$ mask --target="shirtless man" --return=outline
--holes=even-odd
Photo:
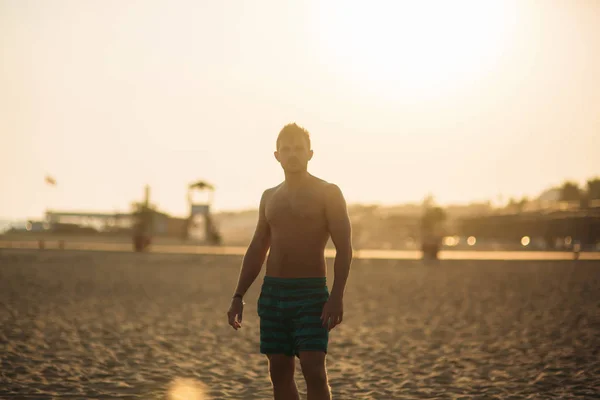
[[[260,201],[258,223],[253,237],[244,257],[237,285],[228,313],[229,324],[236,330],[242,328],[243,297],[259,274],[268,252],[265,275],[258,302],[258,314],[260,318],[260,352],[267,355],[275,400],[294,400],[299,398],[294,378],[295,356],[299,358],[303,375],[306,381],[308,400],[331,400],[325,362],[330,330],[343,321],[343,297],[352,258],[351,229],[344,197],[338,186],[326,182],[307,173],[307,163],[313,157],[308,131],[295,124],[288,124],[279,132],[275,156],[285,172],[285,182],[264,192]],[[330,294],[326,282],[326,265],[324,251],[330,236],[336,248],[333,285]]]

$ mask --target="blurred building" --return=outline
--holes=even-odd
[[[68,233],[80,233],[84,230],[89,232],[121,234],[131,234],[135,221],[135,215],[131,213],[110,213],[59,211],[46,211],[46,222],[48,230],[53,232]],[[151,216],[150,233],[154,236],[175,237],[179,238],[183,236],[188,226],[188,222],[187,218],[179,218],[157,211],[152,211]]]

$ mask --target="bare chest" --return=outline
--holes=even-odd
[[[265,211],[268,222],[274,227],[283,226],[289,227],[291,223],[298,226],[310,225],[315,227],[325,223],[325,208],[322,196],[316,193],[277,193],[274,194]]]

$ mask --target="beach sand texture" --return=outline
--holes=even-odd
[[[240,256],[176,255],[63,251],[3,250],[0,254],[0,399],[52,398],[199,399],[202,386],[211,399],[271,399],[266,359],[258,353],[258,321],[256,305],[262,274],[248,293],[243,330],[236,332],[227,325],[226,313],[239,270]],[[594,398],[600,391],[600,263],[596,261],[447,261],[426,265],[419,261],[358,260],[353,264],[345,300],[345,322],[331,333],[328,369],[334,399],[489,399]],[[305,386],[298,369],[297,382],[305,399]],[[329,286],[333,280],[333,263],[329,261]]]

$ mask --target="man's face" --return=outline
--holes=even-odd
[[[275,155],[276,158],[280,163],[285,172],[288,172],[292,173],[306,171],[308,162],[313,157],[313,151],[309,147],[307,140],[299,135],[291,135],[286,137],[282,137]]]

